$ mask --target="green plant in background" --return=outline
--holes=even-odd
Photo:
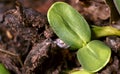
[[[116,8],[117,8],[117,9],[120,15],[120,0],[113,0],[114,3]]]
[[[80,13],[76,11],[76,10],[66,3],[62,2],[57,2],[53,4],[48,11],[47,18],[48,16],[48,21],[53,30],[57,35],[60,39],[62,39],[65,43],[70,45],[72,48],[77,49],[78,49],[77,54],[77,58],[78,60],[81,64],[84,69],[91,73],[92,72],[96,72],[103,68],[109,61],[110,60],[111,52],[110,48],[102,42],[98,40],[91,40],[91,31],[89,26],[85,19],[79,14]],[[96,33],[98,32],[93,32]]]
[[[3,64],[0,64],[0,74],[9,74],[11,73],[7,70]]]

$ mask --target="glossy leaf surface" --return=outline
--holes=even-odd
[[[86,46],[78,50],[77,55],[78,60],[84,69],[91,72],[96,72],[103,68],[109,61],[110,60],[111,52],[110,48],[102,42],[97,40],[92,40],[94,41],[89,42]]]
[[[72,47],[77,48],[77,49],[82,47],[88,43],[86,42],[89,42],[91,38],[91,34],[89,26],[85,19],[79,14],[80,13],[76,11],[76,10],[66,3],[62,2],[57,2],[53,4],[50,8],[47,15],[48,19],[48,21],[50,24],[50,25],[54,31],[57,35],[59,37],[66,43],[68,44]]]

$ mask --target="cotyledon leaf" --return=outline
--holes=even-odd
[[[120,15],[120,0],[113,0],[114,3]]]
[[[57,2],[55,3],[49,8],[47,16],[48,20],[49,23],[53,30],[57,35],[60,39],[61,39],[66,43],[70,45],[72,47],[77,48],[77,49],[82,47],[88,43],[90,41],[91,37],[91,32],[88,24],[84,18],[79,14],[79,12],[66,3],[62,2]]]
[[[96,72],[103,68],[109,61],[110,60],[111,52],[110,48],[102,42],[97,40],[92,40],[94,41],[89,42],[87,45],[82,48],[81,48],[78,50],[77,55],[78,60],[81,64],[84,69],[91,72]]]

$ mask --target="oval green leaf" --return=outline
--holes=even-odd
[[[0,64],[0,74],[10,74],[8,70],[7,70],[3,64]]]
[[[114,3],[120,15],[120,0],[113,0]]]
[[[61,39],[66,43],[70,45],[70,46],[78,49],[79,48],[84,47],[82,46],[86,45],[86,43],[90,41],[91,37],[91,33],[88,23],[86,21],[76,10],[66,3],[62,2],[57,2],[53,4],[48,11],[47,17],[48,19],[48,21],[53,30],[57,35]]]
[[[91,72],[96,72],[103,68],[109,61],[110,60],[111,52],[110,48],[102,42],[97,40],[92,40],[94,41],[89,42],[86,46],[78,50],[77,55],[78,60],[81,64],[84,69]]]

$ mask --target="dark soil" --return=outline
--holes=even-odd
[[[78,68],[82,67],[81,66],[76,58],[76,52],[74,51],[69,50],[69,48],[65,44],[60,41],[58,37],[54,34],[48,23],[46,15],[47,15],[47,11],[48,9],[51,5],[52,4],[57,1],[63,1],[68,3],[71,5],[83,15],[90,25],[96,25],[100,26],[109,25],[110,14],[110,10],[108,5],[103,1],[105,0],[0,0],[0,62],[4,64],[7,69],[12,73],[10,74],[65,74],[66,71]],[[116,36],[107,36],[109,37],[100,38],[100,40],[105,42],[111,49],[112,50],[112,54],[111,59],[107,65],[100,71],[96,74],[120,74],[120,38]]]

